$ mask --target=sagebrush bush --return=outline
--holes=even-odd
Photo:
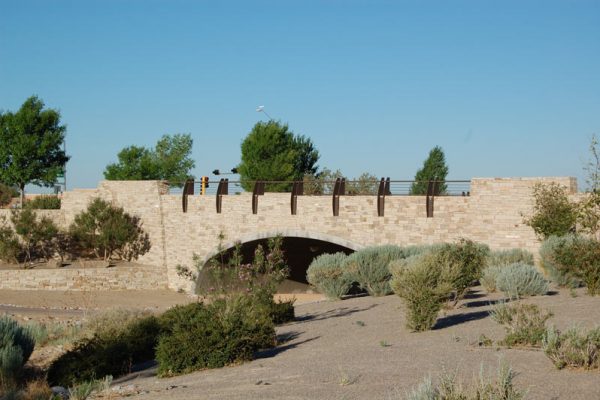
[[[572,288],[581,286],[581,281],[574,276],[573,271],[568,268],[570,266],[561,266],[556,258],[557,250],[559,248],[569,248],[578,237],[574,233],[561,236],[550,236],[543,241],[540,247],[539,253],[541,262],[541,266],[552,282],[562,287],[568,287]]]
[[[331,299],[339,299],[348,293],[354,281],[352,276],[348,272],[345,267],[344,263],[347,257],[342,251],[334,254],[323,254],[315,258],[308,267],[306,277],[308,282],[315,287],[322,293]]]
[[[547,293],[549,288],[548,283],[542,274],[534,267],[530,265],[520,263],[516,263],[505,267],[500,270],[496,279],[496,287],[511,299],[518,299],[524,296],[530,296],[543,295]]]
[[[101,199],[96,198],[88,205],[87,209],[76,216],[70,228],[70,232],[75,242],[82,251],[91,251],[95,256],[109,260],[115,258],[131,261],[148,252],[151,246],[148,234],[143,230],[140,218],[127,213],[120,207],[115,206]]]
[[[206,368],[215,368],[252,359],[254,352],[260,349],[272,347],[275,343],[275,332],[272,320],[262,305],[257,303],[251,296],[239,295],[220,300],[216,300],[210,304],[196,303],[184,306],[178,306],[166,312],[162,319],[167,333],[161,336],[156,351],[156,358],[159,364],[158,371],[160,375],[166,376],[184,373]]]
[[[570,240],[560,241],[553,247],[553,259],[555,262],[555,266],[562,275],[571,276],[585,284],[588,294],[593,295],[600,294],[600,242],[592,238],[580,236],[572,236]]]
[[[505,266],[488,266],[483,270],[482,275],[479,281],[481,285],[485,288],[488,293],[492,293],[496,291],[497,287],[496,286],[496,281],[498,276]]]
[[[31,209],[61,209],[61,198],[56,195],[39,195],[30,200],[26,201],[24,207]]]
[[[550,327],[546,332],[543,341],[543,349],[545,353],[552,361],[557,368],[561,369],[566,367],[588,369],[600,369],[600,326],[585,332],[580,327],[573,327],[562,333],[554,327]]]
[[[435,324],[439,312],[444,302],[448,297],[452,289],[450,285],[442,280],[442,268],[434,254],[430,252],[400,260],[396,260],[392,266],[393,276],[391,282],[391,286],[395,293],[402,298],[407,308],[407,317],[406,324],[409,329],[416,331],[423,331],[431,329]]]
[[[397,259],[404,258],[404,254],[401,247],[390,245],[385,246],[371,247],[362,249],[351,254],[345,260],[343,266],[348,273],[353,282],[357,282],[361,288],[365,290],[372,296],[383,296],[392,293],[389,282],[391,278],[389,267],[390,262]]]
[[[546,321],[554,315],[550,312],[540,310],[538,306],[533,304],[523,304],[509,305],[502,303],[493,308],[490,314],[491,318],[498,323],[504,326],[506,333],[505,338],[498,343],[511,347],[514,346],[540,346],[546,331]]]
[[[570,202],[568,197],[567,188],[557,183],[536,183],[533,188],[533,193],[534,203],[532,215],[524,220],[527,225],[531,226],[537,235],[542,238],[547,238],[554,235],[559,236],[565,235],[572,231],[576,224],[577,220],[577,209],[576,205]]]
[[[523,249],[517,248],[512,249],[504,250],[496,250],[490,252],[487,258],[487,266],[505,266],[516,263],[521,263],[530,265],[534,265],[534,255],[530,251]]]
[[[35,345],[35,341],[27,329],[21,326],[14,320],[3,315],[0,319],[0,389],[13,387],[24,365],[30,357]]]
[[[51,384],[68,387],[81,383],[110,375],[116,377],[120,376],[129,372],[133,364],[154,359],[155,352],[154,350],[161,332],[161,323],[154,315],[133,320],[127,324],[102,330],[90,337],[83,338],[75,344],[73,348],[62,355],[52,363],[48,371],[48,380]]]

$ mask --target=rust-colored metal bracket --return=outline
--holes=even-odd
[[[221,178],[217,189],[216,200],[216,212],[220,214],[222,209],[222,199],[224,195],[228,195],[228,184],[229,180],[227,178],[225,179]]]
[[[339,197],[345,195],[345,185],[346,181],[345,178],[337,178],[334,185],[332,200],[333,216],[339,216]]]
[[[183,188],[182,195],[182,209],[185,214],[187,212],[188,204],[188,195],[194,195],[194,180],[190,179],[187,179],[185,183]]]
[[[263,181],[256,181],[254,186],[252,200],[252,212],[253,214],[257,214],[258,208],[258,196],[263,195],[264,195],[265,189],[265,182]]]
[[[426,208],[427,218],[433,218],[434,210],[434,197],[438,194],[439,190],[439,181],[435,180],[430,180],[428,183],[426,199]]]
[[[294,181],[293,184],[291,196],[291,215],[297,215],[297,196],[299,196],[303,195],[304,183],[303,181]]]
[[[384,217],[385,201],[385,195],[391,195],[390,188],[390,178],[385,179],[382,177],[380,181],[378,190],[377,199],[377,207],[378,217]]]

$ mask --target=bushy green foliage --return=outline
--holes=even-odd
[[[537,235],[544,239],[554,235],[559,236],[566,235],[574,229],[577,221],[577,209],[575,205],[569,201],[567,190],[565,187],[557,183],[536,183],[533,188],[533,193],[534,203],[532,215],[524,220],[526,224],[532,227]]]
[[[561,369],[567,367],[572,368],[595,369],[600,369],[600,326],[583,333],[581,328],[573,327],[562,333],[553,326],[547,330],[543,340],[543,348],[545,353],[552,361],[557,368]]]
[[[554,283],[562,287],[578,287],[581,285],[581,281],[574,277],[572,271],[560,265],[556,259],[557,248],[569,248],[578,236],[574,234],[568,234],[563,236],[551,236],[545,239],[542,243],[539,251],[541,263],[541,266],[551,280]]]
[[[406,322],[407,327],[415,331],[422,331],[429,330],[434,326],[443,303],[451,293],[452,287],[442,279],[442,266],[432,251],[421,255],[394,261],[392,268],[393,274],[391,286],[395,293],[401,297],[406,305],[408,314]]]
[[[114,257],[130,261],[137,258],[149,251],[151,246],[148,234],[143,230],[140,218],[127,213],[120,207],[115,206],[101,199],[96,198],[90,203],[85,211],[78,214],[70,228],[70,232],[76,244],[84,251],[91,251],[95,256],[109,260]]]
[[[479,281],[481,285],[485,288],[488,293],[494,293],[497,289],[496,282],[497,278],[500,273],[506,266],[497,266],[493,265],[487,267],[483,270],[482,275]]]
[[[267,306],[270,308],[269,315],[274,324],[278,325],[294,321],[295,319],[295,307],[294,309],[295,298],[290,300],[283,300],[273,301],[267,302]]]
[[[441,181],[445,181],[448,171],[448,167],[446,164],[444,152],[440,146],[435,146],[430,152],[428,157],[424,162],[423,167],[417,171],[414,180],[414,182],[411,187],[410,193],[414,195],[423,195],[427,193],[428,181],[432,180]],[[447,185],[445,183],[441,183],[438,187],[438,193],[445,193],[447,189]]]
[[[491,251],[487,259],[487,265],[492,266],[505,266],[516,263],[521,263],[529,265],[534,265],[534,255],[530,251],[523,249],[517,248],[512,249],[504,250],[499,250]]]
[[[547,293],[549,288],[547,282],[541,273],[534,267],[530,265],[519,263],[515,263],[502,268],[497,275],[496,280],[496,287],[511,299],[518,299],[524,296],[530,296],[543,295]]]
[[[525,398],[525,393],[514,387],[513,381],[516,374],[507,364],[501,362],[495,381],[485,374],[482,365],[478,381],[466,388],[457,380],[456,373],[445,373],[440,377],[438,386],[434,386],[430,377],[426,378],[420,385],[405,396],[405,400],[521,400]]]
[[[32,209],[61,209],[61,200],[59,196],[53,195],[39,195],[30,200],[26,201],[25,208]]]
[[[12,199],[13,198],[18,196],[18,192],[13,188],[2,183],[0,183],[0,207],[4,206],[10,203]]]
[[[49,259],[57,249],[54,239],[58,236],[59,230],[52,220],[47,217],[38,218],[36,212],[30,209],[24,209],[22,210],[14,210],[11,218],[14,228],[15,233],[19,236],[21,247],[24,257],[26,263],[40,258]]]
[[[517,346],[540,346],[546,330],[546,322],[553,314],[550,312],[542,312],[537,305],[531,304],[523,304],[509,305],[502,303],[494,307],[490,314],[492,319],[505,327],[506,333],[506,337],[499,343],[510,347]]]
[[[323,254],[315,258],[311,263],[307,270],[307,281],[330,299],[339,299],[347,293],[351,287],[354,280],[346,270],[344,264],[347,256],[344,252],[339,252],[334,254]]]
[[[26,328],[19,326],[16,321],[3,315],[0,319],[0,389],[13,387],[22,369],[29,358],[34,349],[35,343],[33,338]]]
[[[272,347],[275,343],[275,333],[272,321],[262,304],[256,302],[253,296],[236,295],[207,304],[199,303],[176,307],[164,314],[162,321],[168,333],[161,337],[156,350],[156,358],[159,364],[159,374],[165,376],[179,374],[205,368],[215,368],[252,359],[254,352],[262,348]]]
[[[305,174],[315,174],[317,170],[316,164],[319,158],[319,154],[310,139],[301,135],[295,135],[286,124],[271,120],[267,122],[257,122],[241,144],[241,162],[237,168],[239,172],[243,188],[248,191],[252,190],[254,181],[258,180],[277,181],[283,181],[302,180]],[[289,184],[281,183],[279,184],[271,184],[266,187],[266,191],[286,191],[290,188]]]
[[[9,226],[3,215],[0,219],[0,260],[8,262],[18,262],[18,259],[21,252],[21,246],[17,237],[14,231],[11,226]]]
[[[76,343],[74,347],[65,353],[52,363],[48,372],[48,379],[51,384],[56,384],[67,387],[80,383],[109,375],[115,377],[120,376],[129,372],[133,364],[154,359],[154,350],[161,332],[161,323],[154,315],[134,320],[124,325],[109,328],[96,332],[93,336],[85,338]]]
[[[358,283],[362,289],[366,290],[371,296],[383,296],[392,293],[389,283],[391,276],[389,269],[389,265],[391,261],[405,257],[401,247],[390,245],[370,247],[359,250],[349,255],[344,261],[343,268],[348,272],[349,276],[353,281]]]
[[[600,230],[600,189],[596,189],[596,191],[585,194],[583,198],[577,204],[577,210],[578,232],[580,232],[592,235],[597,235]]]
[[[600,294],[600,242],[592,238],[580,236],[572,236],[565,240],[559,240],[552,249],[552,258],[555,263],[554,265],[560,274],[568,277],[572,277],[584,283],[587,289],[588,294],[593,295]]]

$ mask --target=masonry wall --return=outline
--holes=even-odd
[[[154,181],[138,182],[102,181],[97,189],[64,193],[62,210],[53,217],[66,226],[95,197],[101,197],[124,207],[126,211],[140,216],[152,242],[152,250],[140,259],[141,263],[157,266],[162,271],[165,282],[157,282],[157,286],[166,284],[173,289],[191,289],[191,283],[179,277],[176,271],[177,264],[192,267],[194,254],[202,263],[217,252],[220,233],[225,236],[225,247],[239,240],[243,242],[277,235],[306,237],[329,241],[354,249],[366,246],[384,244],[425,244],[453,241],[462,237],[485,243],[494,249],[521,247],[536,252],[540,245],[532,229],[523,224],[523,214],[529,214],[532,206],[531,190],[534,183],[540,181],[557,182],[567,187],[574,196],[577,188],[575,178],[474,178],[471,182],[471,196],[435,197],[434,218],[426,218],[425,196],[386,196],[384,217],[377,217],[376,196],[341,196],[339,217],[332,216],[332,196],[298,196],[297,215],[290,215],[290,193],[268,193],[259,197],[258,214],[253,216],[251,209],[251,193],[224,196],[221,215],[216,213],[215,196],[189,196],[187,213],[182,212],[180,195],[167,194],[168,189],[163,183]]]

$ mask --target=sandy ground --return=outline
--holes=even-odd
[[[429,375],[435,379],[444,369],[458,372],[464,382],[472,381],[482,366],[494,373],[500,360],[506,360],[517,373],[516,385],[528,391],[527,399],[600,399],[600,371],[557,370],[540,350],[511,349],[477,346],[477,340],[482,333],[497,341],[505,335],[503,329],[488,317],[489,303],[499,300],[499,295],[487,295],[477,289],[456,309],[441,317],[434,331],[413,334],[404,327],[404,308],[400,299],[394,295],[381,298],[357,297],[341,301],[324,301],[318,294],[293,293],[298,300],[296,308],[297,321],[277,328],[280,345],[276,348],[259,353],[254,361],[216,370],[208,370],[166,379],[157,378],[153,367],[117,380],[114,385],[118,391],[133,399],[382,399],[403,399],[405,393]],[[27,306],[33,313],[19,307],[21,316],[43,312],[51,317],[66,313],[74,313],[118,307],[161,309],[193,300],[190,296],[167,291],[87,292],[56,292],[0,291],[0,303]],[[526,300],[555,313],[550,322],[563,329],[573,324],[592,327],[600,323],[600,297],[592,298],[579,289],[575,298],[567,291],[560,291],[555,294]]]

